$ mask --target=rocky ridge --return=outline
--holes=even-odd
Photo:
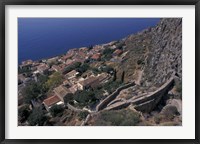
[[[123,69],[125,72],[125,80],[128,81],[131,79],[136,79],[141,76],[140,81],[141,87],[159,87],[169,79],[174,72],[181,80],[182,78],[182,22],[182,18],[164,18],[158,23],[156,27],[149,28],[143,31],[133,35],[130,35],[125,41],[126,46],[125,51],[129,51],[125,57],[124,60],[118,69],[118,74],[122,73]],[[138,72],[142,73],[142,76],[137,74]]]
[[[124,52],[127,52],[123,58],[122,62],[115,66],[117,73],[117,77],[120,77],[124,72],[124,79],[125,83],[129,83],[134,81],[137,85],[124,91],[125,95],[120,93],[118,97],[112,102],[110,102],[112,108],[112,103],[123,103],[124,99],[130,100],[139,95],[144,95],[145,97],[149,93],[154,92],[160,88],[168,81],[173,78],[175,83],[163,93],[161,97],[163,97],[157,103],[155,108],[151,111],[147,113],[136,111],[141,114],[143,121],[137,125],[181,125],[182,121],[181,117],[182,111],[182,103],[181,99],[182,95],[181,91],[182,79],[182,18],[162,18],[157,26],[146,29],[143,31],[129,36],[123,40],[125,45]],[[98,116],[94,117],[92,120],[98,121]],[[89,123],[89,125],[95,125],[95,122]],[[120,110],[116,110],[117,113]],[[123,100],[121,98],[122,96]]]

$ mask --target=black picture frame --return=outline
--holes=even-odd
[[[200,129],[199,124],[200,116],[199,112],[200,106],[199,107],[200,102],[199,97],[199,75],[198,77],[199,70],[200,40],[199,41],[200,35],[200,0],[112,0],[73,0],[0,0],[0,12],[1,10],[0,22],[1,26],[0,31],[0,70],[0,99],[0,143],[11,143],[15,144],[28,143],[35,143],[40,144],[46,143],[51,144],[56,143],[67,143],[72,144],[79,143],[98,144],[102,143],[106,144],[115,143],[121,143],[134,144],[132,143],[143,144],[147,143],[158,144],[162,143],[165,144],[196,144],[200,143],[200,139],[199,132]],[[195,139],[122,139],[118,140],[112,139],[107,140],[105,139],[98,140],[94,139],[89,139],[85,140],[81,139],[69,139],[65,140],[63,139],[53,139],[55,140],[45,139],[40,140],[38,139],[30,139],[26,140],[20,139],[5,139],[5,81],[5,55],[6,57],[5,50],[5,9],[6,5],[195,5],[195,63],[195,119]]]

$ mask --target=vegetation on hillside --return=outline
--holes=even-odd
[[[140,115],[136,112],[133,111],[129,109],[124,109],[120,110],[116,110],[106,111],[102,111],[96,120],[95,119],[94,125],[99,126],[103,126],[101,125],[106,126],[135,126],[141,121],[140,119]]]

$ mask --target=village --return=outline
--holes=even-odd
[[[64,53],[50,58],[44,58],[36,61],[30,60],[23,61],[18,67],[18,125],[21,126],[158,126],[175,126],[182,125],[182,80],[181,49],[181,19],[163,19],[160,24],[153,28],[149,28],[120,40],[98,45],[70,49]],[[177,33],[170,33],[169,30],[165,30],[167,24],[171,25],[176,29]],[[171,35],[177,35],[178,40],[171,39]],[[163,28],[164,35],[159,31]],[[170,40],[165,40],[167,35]],[[180,51],[173,50],[177,48]],[[176,43],[174,48],[173,42]],[[170,25],[167,29],[171,29]]]
[[[71,103],[74,107],[78,103],[82,103],[77,101],[72,98],[75,94],[85,91],[95,90],[96,95],[98,95],[98,99],[96,98],[92,101],[93,98],[87,100],[87,104],[79,104],[78,107],[90,111],[94,111],[97,103],[111,93],[105,89],[100,88],[101,86],[112,82],[116,80],[116,73],[115,69],[111,66],[106,64],[109,62],[113,63],[117,62],[121,62],[126,53],[123,53],[123,49],[125,48],[125,44],[121,41],[114,41],[107,44],[97,45],[88,47],[76,48],[68,50],[67,53],[60,56],[53,57],[48,59],[44,59],[37,61],[28,60],[24,61],[19,65],[18,84],[18,109],[22,108],[25,103],[31,104],[29,106],[29,111],[35,108],[42,107],[49,113],[51,110],[51,108],[56,106],[65,107]],[[29,88],[31,84],[34,83],[41,85],[38,88],[42,90],[36,94],[31,95],[31,93],[34,93],[38,90],[33,90],[33,87]],[[114,90],[122,84],[121,83],[112,88]],[[41,81],[42,77],[45,80]],[[89,104],[89,101],[92,102],[92,104]],[[30,91],[27,91],[28,87]],[[84,97],[84,94],[81,95]]]
[[[182,19],[175,19],[163,18],[155,27],[151,27],[130,35],[122,39],[103,44],[83,46],[85,47],[67,49],[62,53],[51,57],[34,60],[26,59],[18,65],[18,126],[181,126],[182,124]]]

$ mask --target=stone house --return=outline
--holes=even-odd
[[[61,68],[57,65],[53,65],[52,68],[54,70],[57,72],[61,70]]]
[[[54,96],[49,97],[43,101],[43,103],[47,111],[49,111],[51,107],[55,105],[59,105],[64,104],[60,99],[58,96],[54,95]]]
[[[39,73],[44,73],[48,71],[49,67],[48,65],[43,63],[44,64],[39,64],[41,65],[37,66],[37,71],[38,69]]]
[[[99,53],[95,53],[97,54],[92,55],[91,59],[94,60],[98,61],[99,60],[101,59],[101,54]]]
[[[68,90],[70,89],[68,89],[62,85],[59,86],[54,89],[54,93],[59,97],[62,102],[64,102],[64,99],[63,99],[68,93],[72,93]]]
[[[70,92],[74,94],[76,91],[80,90],[78,84],[77,84],[73,85],[73,86],[69,88]]]
[[[69,72],[64,76],[69,79],[76,77],[76,75],[78,75],[80,73],[75,70],[73,70]]]
[[[77,83],[79,89],[82,90],[87,89],[89,87],[94,87],[98,85],[99,84],[99,80],[98,77],[97,77],[92,76],[84,80]]]
[[[25,60],[27,61],[22,61],[22,64],[18,66],[22,69],[23,68],[31,68],[31,67],[33,63],[33,61],[31,60]]]
[[[63,83],[64,86],[68,87],[72,86],[71,82],[70,82],[67,78]]]

